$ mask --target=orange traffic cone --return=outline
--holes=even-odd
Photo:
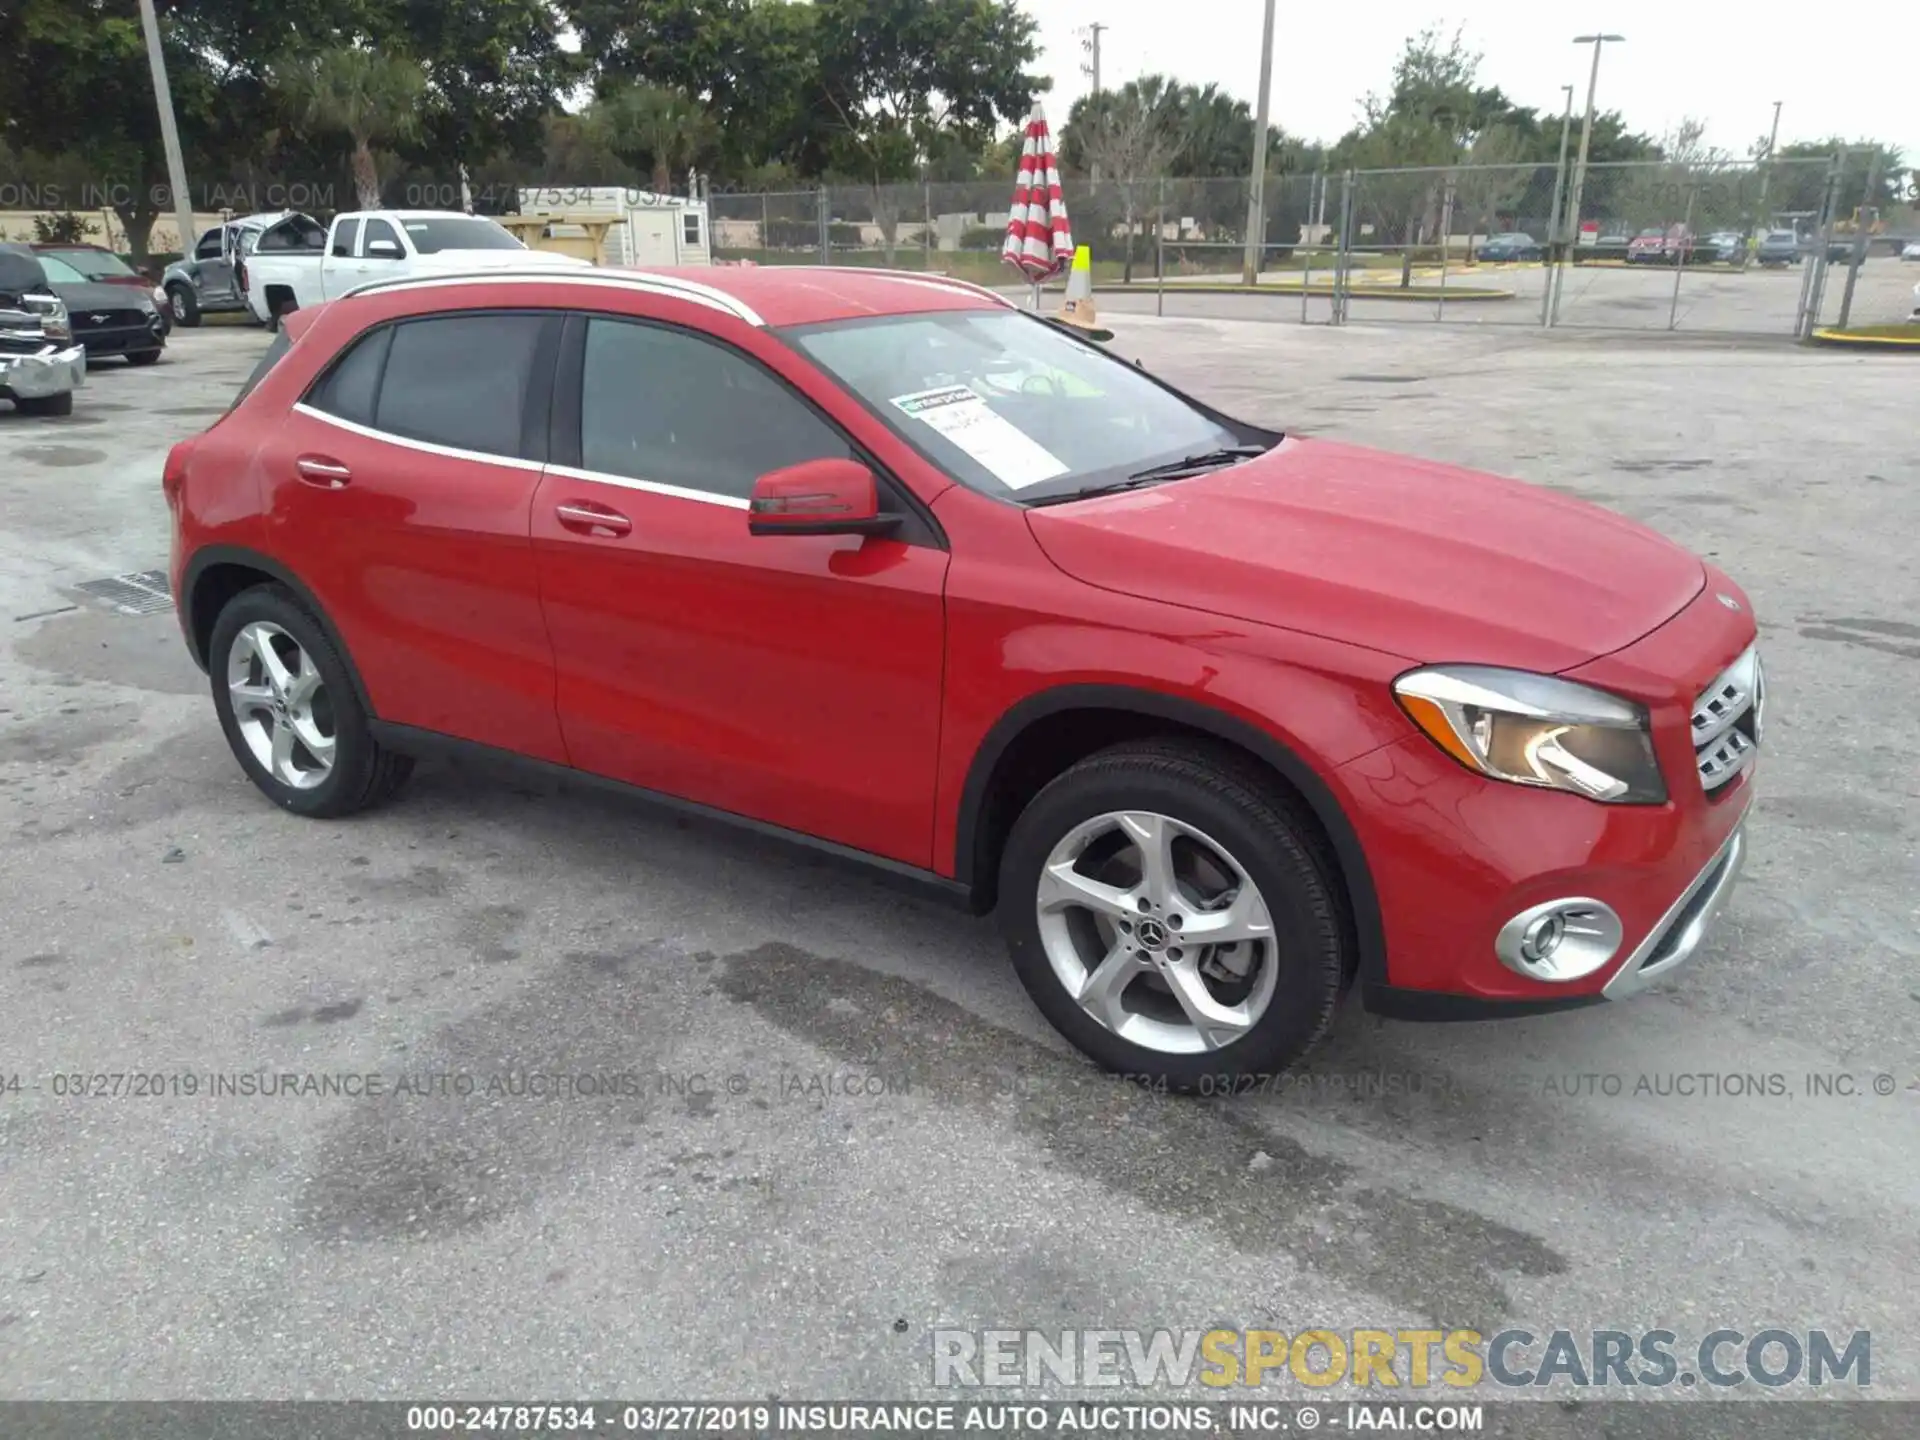
[[[1077,247],[1065,294],[1063,307],[1057,318],[1062,322],[1073,326],[1097,341],[1111,340],[1114,333],[1098,325],[1091,281],[1090,247],[1083,245]]]

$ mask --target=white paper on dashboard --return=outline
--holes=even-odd
[[[939,432],[1009,488],[1020,489],[1066,474],[1069,467],[1015,425],[991,409],[982,396],[965,385],[945,387],[892,398],[890,403],[907,415]]]

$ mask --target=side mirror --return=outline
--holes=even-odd
[[[900,516],[882,514],[878,507],[878,485],[873,472],[854,460],[828,458],[804,462],[762,475],[755,483],[749,507],[749,530],[752,535],[872,535],[888,533],[900,524]]]
[[[375,240],[368,243],[365,256],[370,259],[397,260],[404,258],[404,251],[397,242],[388,240]]]

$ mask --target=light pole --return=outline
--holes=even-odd
[[[1263,193],[1269,121],[1271,77],[1275,22],[1275,0],[1265,0],[1259,84],[1243,270],[1243,283],[1257,286],[1261,264],[1264,223],[1264,200]]]
[[[1547,324],[1561,257],[1562,205],[1569,140],[1573,86],[1568,84],[1561,87],[1565,96],[1562,127],[1549,220],[1547,243],[1552,266],[1544,276],[1542,325]]]
[[[1772,127],[1764,156],[1765,166],[1763,170],[1757,205],[1756,227],[1772,228],[1767,210],[1768,196],[1783,102],[1775,101]]]
[[[1090,64],[1081,68],[1091,79],[1091,94],[1095,99],[1095,105],[1101,90],[1101,33],[1110,26],[1095,21],[1086,28],[1086,37],[1082,42],[1082,47],[1090,56]],[[1100,179],[1099,167],[1096,161],[1090,168],[1090,181],[1097,186]]]
[[[1624,42],[1624,37],[1616,34],[1595,34],[1576,37],[1572,43],[1593,46],[1593,54],[1585,113],[1573,187],[1567,213],[1574,240],[1577,245],[1583,195],[1595,108],[1599,62],[1604,44]],[[1559,286],[1555,287],[1553,314],[1557,320],[1559,296]]]
[[[190,258],[194,250],[193,213],[153,0],[140,0],[139,8],[154,87],[177,224],[180,232],[180,250]]]

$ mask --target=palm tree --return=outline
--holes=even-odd
[[[589,109],[589,128],[622,159],[651,167],[653,191],[662,194],[671,192],[674,172],[688,169],[716,142],[719,129],[702,103],[682,89],[634,82],[599,97]]]
[[[420,113],[428,86],[421,66],[406,57],[354,46],[333,49],[291,61],[281,68],[280,83],[295,121],[307,127],[346,133],[352,145],[352,169],[359,207],[370,210],[380,205],[380,189],[373,145],[408,140],[420,132]]]

